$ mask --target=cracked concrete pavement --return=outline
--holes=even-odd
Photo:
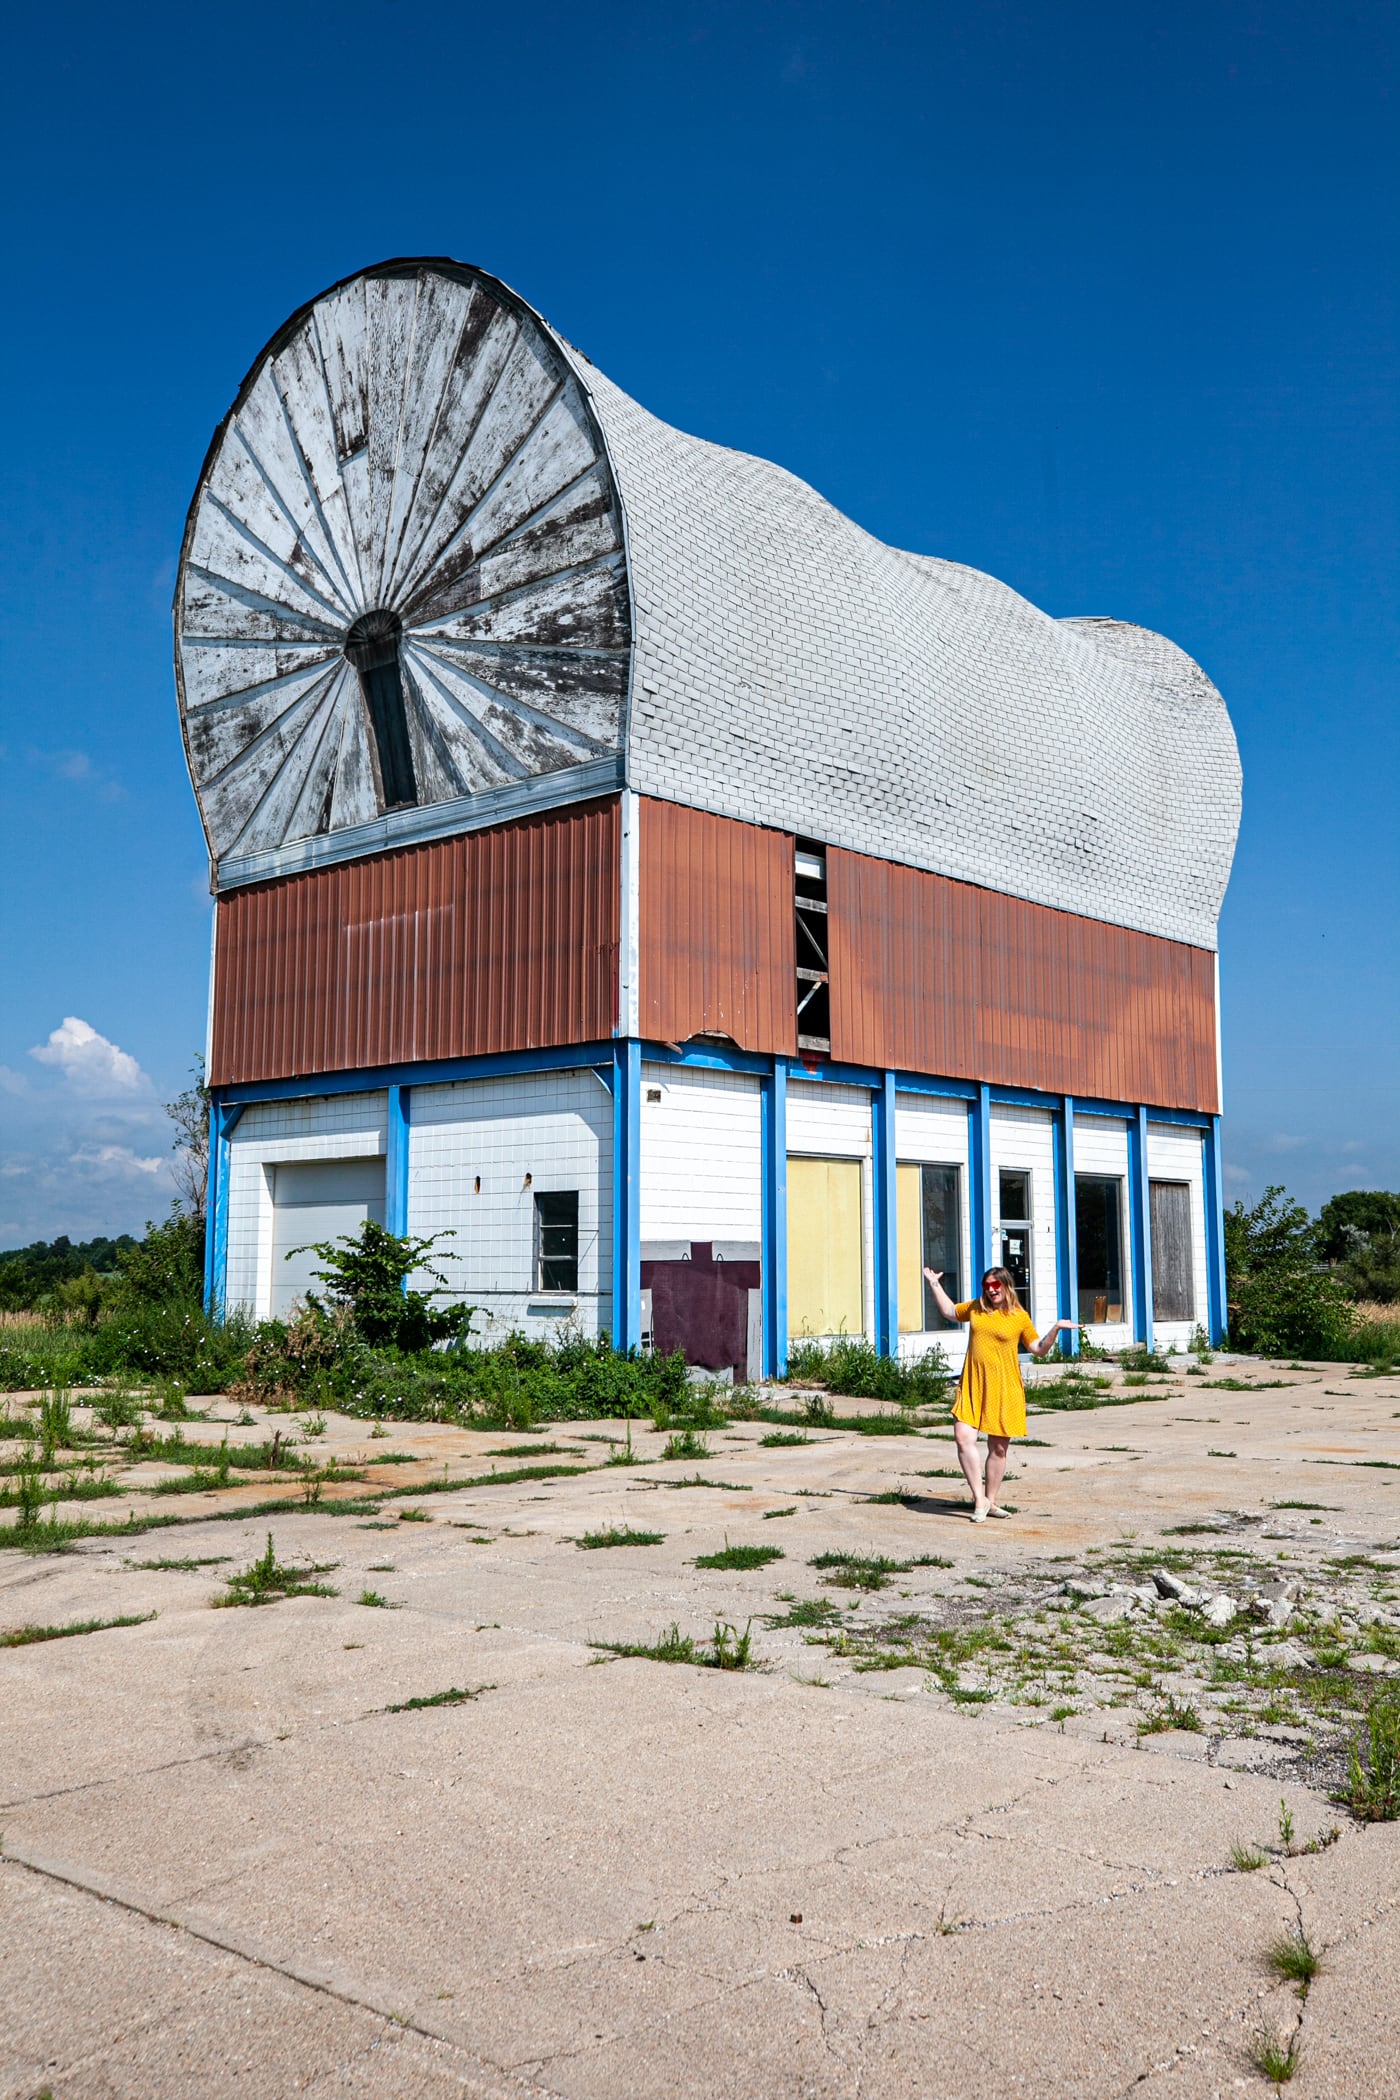
[[[228,1523],[186,1497],[181,1527],[0,1563],[0,1628],[154,1610],[150,1623],[0,1653],[0,1896],[6,1952],[0,2088],[5,2100],[278,2100],[287,2095],[813,2100],[1190,2099],[1269,2091],[1248,2057],[1252,2035],[1302,2026],[1301,2100],[1400,2095],[1400,1824],[1361,1827],[1308,1785],[1214,1762],[1212,1741],[1124,1733],[998,1703],[958,1709],[908,1676],[834,1672],[824,1649],[762,1623],[780,1595],[831,1596],[806,1563],[823,1550],[951,1560],[901,1577],[891,1604],[933,1605],[950,1587],[1247,1502],[1327,1497],[1323,1535],[1380,1550],[1396,1533],[1400,1475],[1362,1462],[1391,1457],[1400,1381],[1347,1382],[1336,1368],[1247,1394],[1191,1389],[1105,1412],[1038,1417],[1019,1463],[1015,1524],[968,1526],[952,1480],[928,1487],[915,1508],[860,1499],[944,1462],[945,1444],[832,1433],[799,1448],[762,1448],[760,1423],[708,1432],[709,1458],[445,1493],[423,1485],[428,1524],[313,1510]],[[211,1611],[221,1575],[254,1559],[272,1522],[280,1558],[334,1562],[337,1596]],[[718,1619],[752,1627],[760,1669],[739,1673],[608,1657],[590,1641],[652,1639],[671,1622],[704,1636]],[[1324,1961],[1304,2006],[1263,1961],[1269,1939],[1300,1920]],[[418,1425],[394,1428],[395,1446],[477,1470],[501,1437]],[[1284,1796],[1300,1843],[1342,1827],[1327,1848],[1232,1872],[1230,1846],[1275,1832]],[[785,1557],[758,1571],[696,1570],[723,1541],[782,1545]],[[659,1546],[580,1552],[576,1535],[609,1522],[664,1531]],[[549,1431],[592,1463],[608,1424]],[[364,1451],[365,1425],[332,1420],[324,1447]],[[216,1555],[227,1566],[140,1570],[131,1561]],[[478,1695],[452,1705],[385,1711],[452,1687]],[[1234,1459],[1204,1457],[1222,1428]],[[697,1471],[727,1487],[673,1485]],[[355,1602],[372,1585],[391,1609]]]

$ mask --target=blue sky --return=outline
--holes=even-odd
[[[1222,927],[1228,1170],[1234,1194],[1279,1178],[1314,1206],[1339,1186],[1400,1186],[1400,727],[1400,471],[1397,9],[1376,4],[824,4],[811,0],[454,8],[392,0],[115,10],[56,3],[11,16],[0,144],[6,166],[0,777],[0,1247],[60,1231],[136,1229],[169,1202],[162,1100],[178,1088],[203,1035],[209,923],[204,855],[176,727],[168,613],[185,510],[209,437],[258,349],[292,308],[355,267],[398,253],[455,254],[501,274],[648,408],[685,429],[783,462],[883,539],[989,569],[1054,614],[1110,614],[1164,630],[1201,660],[1229,701],[1245,765],[1245,820]]]

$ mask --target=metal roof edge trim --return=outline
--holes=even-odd
[[[620,754],[457,799],[395,812],[365,824],[315,836],[270,851],[226,858],[215,869],[215,894],[296,873],[336,865],[402,847],[491,828],[504,822],[618,792],[625,786],[625,756]]]

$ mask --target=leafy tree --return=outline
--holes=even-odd
[[[1353,1256],[1360,1242],[1400,1235],[1400,1192],[1349,1190],[1336,1195],[1323,1205],[1318,1218],[1319,1252],[1332,1262],[1344,1262]]]
[[[118,1279],[113,1295],[114,1301],[123,1304],[171,1304],[197,1309],[202,1305],[204,1277],[204,1219],[183,1210],[177,1201],[164,1223],[158,1226],[148,1221],[146,1239],[121,1251],[118,1256]]]
[[[366,1220],[357,1236],[312,1245],[324,1265],[314,1273],[326,1284],[330,1308],[312,1293],[307,1301],[316,1312],[331,1318],[347,1314],[361,1338],[373,1348],[391,1347],[408,1352],[424,1350],[441,1341],[460,1341],[469,1334],[475,1308],[459,1304],[437,1308],[430,1300],[447,1294],[445,1280],[430,1259],[438,1240],[451,1234],[438,1234],[425,1239],[394,1235],[372,1220]],[[415,1272],[428,1278],[439,1287],[429,1292],[408,1288],[407,1278]]]
[[[114,1272],[120,1252],[138,1244],[129,1234],[115,1239],[100,1236],[74,1245],[65,1234],[50,1242],[37,1241],[23,1248],[0,1251],[0,1310],[31,1310],[50,1294],[61,1294],[63,1285],[93,1276],[103,1280]],[[82,1296],[86,1296],[90,1287],[85,1284]]]
[[[1320,1247],[1327,1258],[1338,1265],[1343,1279],[1355,1298],[1385,1302],[1400,1300],[1400,1193],[1381,1191],[1345,1191],[1324,1204],[1318,1222]]]
[[[1265,1353],[1337,1358],[1345,1355],[1355,1318],[1343,1282],[1320,1265],[1318,1234],[1305,1208],[1290,1199],[1282,1185],[1271,1185],[1250,1210],[1240,1201],[1225,1212],[1225,1244],[1230,1336],[1236,1346]]]
[[[180,1205],[189,1215],[204,1220],[207,1204],[211,1095],[205,1080],[203,1056],[197,1054],[191,1067],[191,1084],[172,1101],[165,1104],[165,1112],[175,1126],[173,1175]]]

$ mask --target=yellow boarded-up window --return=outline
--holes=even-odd
[[[920,1166],[899,1164],[896,1175],[897,1207],[898,1316],[900,1332],[918,1332],[924,1329],[923,1233],[922,1208],[922,1171]]]
[[[862,1169],[859,1160],[788,1158],[788,1325],[790,1336],[864,1333],[862,1201]]]

